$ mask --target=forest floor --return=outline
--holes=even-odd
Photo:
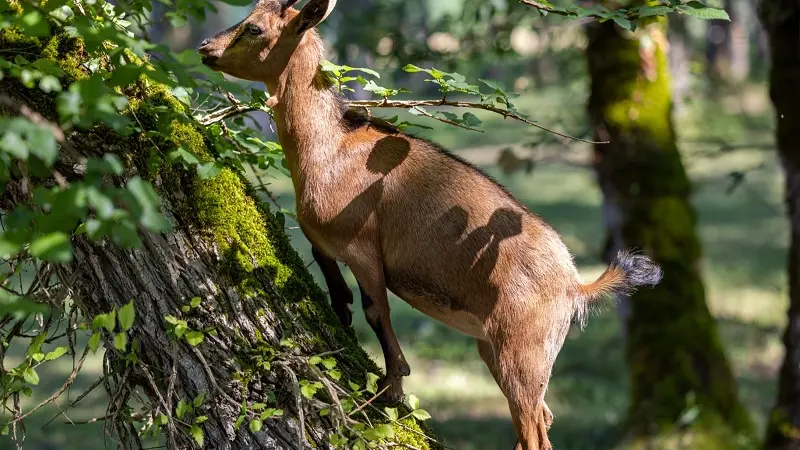
[[[782,353],[780,340],[785,320],[786,299],[784,269],[788,230],[784,218],[780,169],[772,145],[772,116],[764,87],[749,87],[716,100],[689,104],[675,119],[685,163],[695,186],[693,201],[699,215],[699,230],[704,247],[702,266],[710,306],[719,323],[723,342],[738,378],[740,395],[761,428],[775,395],[775,376]],[[479,114],[487,133],[477,133],[437,124],[419,133],[455,151],[495,177],[532,210],[560,231],[586,281],[596,278],[604,268],[599,256],[604,237],[601,213],[601,196],[587,163],[592,154],[586,144],[528,149],[525,144],[543,139],[543,132],[486,114]],[[406,392],[416,394],[433,417],[434,428],[447,447],[461,450],[509,450],[515,441],[506,402],[478,355],[474,340],[428,318],[393,296],[392,321],[413,371],[404,384]],[[572,330],[558,358],[546,400],[556,417],[550,433],[555,449],[600,450],[612,447],[626,413],[629,389],[618,317],[613,310],[592,318],[585,331]],[[69,411],[69,419],[51,406],[27,420],[28,439],[24,448],[34,450],[104,449],[102,422],[71,427],[69,421],[83,421],[104,415],[102,388]],[[516,103],[521,111],[550,113],[532,117],[544,125],[565,121],[580,124],[584,109],[582,93],[550,90],[520,97]],[[540,161],[531,173],[504,174],[497,166],[498,156],[510,145],[519,157],[530,150]],[[365,321],[356,300],[354,320],[360,340],[381,365],[382,356],[374,334]],[[52,364],[40,374],[44,391],[56,389],[73,368],[66,361]],[[91,359],[71,392],[73,399],[102,374],[99,355]],[[291,181],[279,175],[269,181],[282,206],[293,209]],[[290,231],[294,245],[310,263],[310,247],[297,229]],[[311,269],[323,287],[324,281],[315,265]],[[0,448],[12,448],[7,438],[0,438]],[[731,189],[738,174],[744,174],[743,181]],[[343,272],[355,289],[350,271]]]

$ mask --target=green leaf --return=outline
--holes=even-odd
[[[636,10],[638,17],[642,18],[646,17],[666,15],[672,11],[672,7],[660,5],[658,6],[644,6],[640,7]]]
[[[169,153],[168,156],[171,161],[176,161],[181,160],[188,165],[192,165],[197,164],[201,161],[192,153],[181,147]]]
[[[99,332],[94,332],[91,336],[89,340],[88,345],[90,349],[93,353],[96,353],[97,349],[98,349],[101,336]]]
[[[62,88],[60,81],[55,76],[47,75],[42,77],[39,83],[39,88],[43,91],[47,93],[54,92],[61,92]]]
[[[422,409],[415,409],[411,414],[412,414],[412,416],[418,420],[423,421],[431,418],[431,416],[426,410]]]
[[[115,87],[118,86],[126,86],[135,82],[141,74],[142,74],[146,71],[146,67],[139,66],[132,64],[118,67],[111,73],[110,81],[110,85]]]
[[[205,393],[202,392],[196,396],[193,400],[192,404],[194,407],[198,407],[202,405],[204,403],[205,399]]]
[[[133,299],[131,301],[119,309],[118,316],[117,316],[120,326],[123,331],[129,331],[133,325],[135,317],[135,311],[133,303]]]
[[[21,248],[23,247],[27,240],[21,233],[16,233],[12,234],[6,233],[0,233],[0,257],[8,258],[18,253]]]
[[[23,377],[24,381],[32,385],[39,385],[39,377],[37,373],[33,367],[28,367],[23,373]]]
[[[318,356],[313,356],[309,359],[309,363],[312,365],[316,365],[321,363],[322,362],[322,358]]]
[[[253,433],[257,433],[261,430],[262,426],[262,421],[259,419],[253,419],[249,424],[249,430]]]
[[[66,348],[68,347],[60,346],[58,347],[52,351],[47,353],[44,358],[45,361],[51,361],[56,359],[62,356],[67,353],[68,349]]]
[[[406,64],[408,65],[404,66],[402,70],[409,73],[415,73],[423,71],[424,70],[412,64]]]
[[[208,417],[206,416],[199,416],[195,418],[194,422],[197,424],[203,423],[208,420]]]
[[[310,382],[306,380],[301,380],[300,382],[301,392],[304,397],[311,399],[319,389],[323,388],[323,384],[320,382]]]
[[[193,308],[198,308],[201,302],[202,301],[200,297],[193,297],[190,301],[190,306]]]
[[[37,37],[41,37],[49,35],[50,31],[50,28],[47,22],[41,15],[39,12],[34,10],[35,11],[30,11],[22,15],[18,20],[18,22],[26,35]]]
[[[479,79],[477,80],[479,81],[487,86],[493,90],[497,93],[502,95],[505,96],[505,89],[499,82],[492,80]]]
[[[176,407],[176,409],[175,413],[178,420],[182,420],[185,415],[189,412],[191,411],[191,407],[187,402],[182,399],[180,399]]]
[[[413,394],[408,394],[406,400],[407,405],[413,410],[417,410],[419,407],[419,398]]]
[[[377,383],[379,379],[380,378],[376,375],[372,373],[368,373],[367,375],[367,379],[366,390],[374,395],[377,391]]]
[[[399,416],[396,408],[391,408],[387,407],[383,409],[387,415],[391,420],[396,421],[398,420]]]
[[[185,335],[187,343],[188,343],[192,346],[196,346],[200,344],[204,339],[204,334],[198,331],[192,330],[193,331],[188,331]]]
[[[387,439],[391,439],[395,436],[393,427],[389,424],[381,424],[372,428],[365,430],[363,434],[363,437],[368,440],[374,441],[383,438]]]
[[[105,329],[109,332],[111,332],[114,330],[116,322],[116,310],[112,309],[110,313],[96,315],[92,323],[94,327],[101,327]]]
[[[224,166],[215,161],[197,165],[197,173],[201,179],[210,179],[215,177],[220,173]]]
[[[197,444],[201,447],[204,445],[204,434],[202,429],[197,425],[192,425],[189,431],[189,432]]]
[[[106,153],[103,157],[103,159],[106,163],[109,170],[114,174],[119,176],[123,174],[123,167],[121,162],[117,156],[110,153]]]
[[[616,16],[611,19],[617,24],[617,25],[624,29],[628,31],[633,31],[634,29],[634,25],[629,19],[622,17],[616,17]]]
[[[274,408],[268,408],[260,415],[260,419],[262,420],[266,420],[274,417],[278,417],[283,415],[283,410]]]
[[[46,332],[42,332],[35,337],[31,342],[28,347],[27,354],[30,355],[40,352],[42,346],[47,336]]]
[[[728,14],[725,10],[706,6],[698,1],[690,1],[678,7],[678,10],[688,15],[705,20],[725,20],[730,21],[730,18]]]
[[[31,254],[44,261],[60,263],[68,263],[72,261],[73,254],[70,239],[66,233],[59,232],[55,232],[36,238],[30,245],[29,249]]]
[[[160,212],[161,203],[157,194],[150,183],[145,181],[136,175],[128,181],[127,186],[128,191],[132,194],[142,211],[140,222],[144,228],[154,232],[163,232],[168,231],[172,228],[169,223]]]
[[[127,333],[123,332],[115,334],[114,339],[114,348],[121,352],[125,351],[127,343]]]
[[[18,159],[23,160],[28,158],[28,148],[27,144],[17,132],[11,131],[5,131],[4,135],[0,141],[0,149],[10,154]]]

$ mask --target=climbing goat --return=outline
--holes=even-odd
[[[622,252],[597,281],[583,285],[568,250],[556,232],[481,171],[431,143],[349,109],[320,68],[324,45],[314,28],[332,12],[336,0],[310,0],[300,12],[292,7],[298,0],[261,0],[246,19],[204,41],[198,50],[207,66],[241,79],[264,82],[272,96],[269,101],[296,193],[296,212],[302,230],[312,244],[313,254],[325,277],[333,308],[344,326],[350,326],[352,295],[335,261],[342,261],[351,269],[359,285],[364,313],[380,341],[387,371],[380,384],[386,401],[395,402],[403,396],[402,378],[411,372],[392,328],[387,289],[426,314],[476,339],[478,350],[507,399],[518,436],[517,450],[551,449],[547,433],[553,417],[543,400],[554,362],[573,320],[584,322],[589,305],[606,295],[632,291],[635,286],[658,284],[662,272],[645,256]]]

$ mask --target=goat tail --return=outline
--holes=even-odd
[[[655,286],[662,280],[662,269],[647,256],[627,250],[620,250],[609,266],[595,282],[578,285],[578,296],[575,314],[577,320],[583,328],[585,325],[589,309],[600,301],[611,296],[616,297],[620,295],[630,295],[640,286]]]

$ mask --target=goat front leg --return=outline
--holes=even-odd
[[[402,377],[410,375],[410,368],[404,356],[391,324],[390,311],[382,264],[379,255],[373,255],[369,264],[348,264],[356,278],[361,293],[362,305],[367,321],[375,333],[380,343],[385,360],[386,376],[380,380],[378,388],[379,392],[386,389],[378,399],[383,402],[393,404],[398,402],[403,398]]]
[[[320,268],[327,285],[333,309],[341,323],[345,328],[349,328],[352,323],[352,313],[349,307],[353,302],[353,295],[351,290],[344,279],[336,260],[326,255],[317,247],[312,245],[312,256]]]

